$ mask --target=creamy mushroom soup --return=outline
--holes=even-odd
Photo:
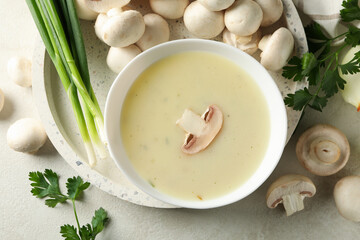
[[[186,52],[167,57],[153,64],[141,74],[129,90],[124,103],[121,115],[121,134],[125,150],[137,173],[155,188],[161,192],[181,199],[198,201],[212,199],[224,195],[233,191],[248,180],[259,166],[265,154],[270,135],[270,126],[269,113],[265,99],[256,83],[243,69],[225,58],[214,54],[202,52]],[[183,152],[181,148],[184,142],[186,132],[175,123],[181,116],[186,108],[201,116],[211,104],[216,104],[221,110],[223,114],[223,124],[221,130],[209,145],[203,150],[198,153],[190,155]]]

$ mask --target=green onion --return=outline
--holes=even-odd
[[[62,0],[58,1],[48,0],[26,0],[31,13],[50,57],[58,73],[73,109],[75,116],[84,144],[90,166],[96,165],[96,156],[94,152],[94,147],[101,158],[106,157],[105,140],[103,132],[104,120],[97,100],[91,85],[85,49],[78,18],[73,0]]]

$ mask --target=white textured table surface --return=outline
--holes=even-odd
[[[253,194],[239,202],[225,207],[209,210],[167,209],[157,209],[138,206],[113,197],[92,186],[86,191],[83,199],[77,206],[81,225],[89,222],[95,209],[102,207],[108,211],[111,220],[104,232],[99,235],[98,239],[359,239],[360,229],[358,224],[347,221],[338,214],[332,195],[333,187],[338,179],[349,174],[360,174],[360,113],[356,113],[353,107],[343,102],[341,96],[337,95],[330,102],[324,113],[316,113],[309,110],[301,121],[295,134],[286,148],[278,167],[267,182]],[[32,57],[34,44],[38,36],[24,0],[1,0],[0,5],[0,16],[2,20],[0,26],[0,87],[6,95],[5,107],[0,114],[0,191],[1,195],[0,206],[0,238],[9,240],[26,239],[62,239],[59,234],[60,226],[66,223],[76,224],[70,204],[64,204],[52,209],[45,206],[44,201],[31,196],[28,175],[30,171],[42,171],[46,168],[52,169],[61,175],[62,186],[66,178],[77,174],[60,156],[49,141],[36,155],[23,154],[12,151],[6,144],[6,132],[11,123],[23,117],[37,117],[36,107],[33,105],[31,88],[21,88],[11,82],[7,76],[6,69],[8,59],[13,56],[21,56]],[[351,156],[346,168],[331,177],[317,177],[304,170],[296,159],[294,148],[297,139],[304,130],[317,123],[328,123],[337,127],[347,135],[351,145]],[[296,173],[303,174],[311,178],[317,187],[318,192],[313,198],[305,200],[305,210],[287,218],[281,208],[273,210],[268,209],[265,204],[265,193],[272,180],[286,173]]]

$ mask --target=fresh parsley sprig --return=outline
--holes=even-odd
[[[107,213],[102,207],[96,210],[91,222],[91,224],[87,224],[81,227],[78,218],[76,210],[75,201],[81,196],[82,192],[90,186],[90,182],[84,182],[81,177],[77,177],[69,178],[66,183],[67,195],[64,195],[61,191],[59,185],[59,178],[57,174],[50,169],[46,169],[44,173],[40,172],[29,172],[29,180],[33,183],[29,184],[32,186],[31,193],[38,198],[47,198],[44,203],[48,206],[54,208],[59,203],[63,203],[69,200],[72,202],[74,213],[78,228],[68,224],[61,226],[60,231],[61,235],[67,240],[94,240],[99,233],[103,230],[105,225],[108,221]]]
[[[354,58],[345,64],[339,64],[339,53],[346,47],[354,47],[360,44],[360,29],[352,25],[348,25],[348,31],[333,38],[328,37],[324,32],[319,24],[315,23],[305,26],[305,31],[309,46],[309,52],[304,54],[301,58],[294,56],[283,69],[283,77],[297,81],[307,80],[312,89],[306,88],[297,91],[293,94],[289,94],[285,97],[284,101],[287,106],[299,111],[303,110],[308,106],[316,110],[321,111],[327,105],[328,99],[339,91],[339,89],[344,89],[346,81],[340,77],[338,69],[344,74],[352,74],[360,72],[360,51],[355,54]],[[349,22],[355,20],[360,20],[360,9],[358,5],[358,0],[347,0],[342,3],[343,8],[340,13],[342,21]],[[337,47],[332,47],[332,43],[343,37],[345,38],[344,43]]]

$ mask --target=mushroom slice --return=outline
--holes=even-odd
[[[111,9],[112,8],[122,7],[126,5],[131,1],[129,0],[85,0],[85,5],[90,9],[95,12],[100,13],[104,13]]]
[[[223,42],[230,45],[235,47],[251,55],[255,53],[257,51],[259,42],[261,38],[261,33],[260,29],[252,35],[248,36],[242,37],[232,33],[227,29],[226,28],[223,32]]]
[[[334,197],[337,209],[342,216],[347,219],[356,222],[360,222],[360,176],[347,176],[338,181],[335,186],[334,191]]]
[[[215,105],[211,105],[205,112],[201,117],[195,113],[188,109],[185,110],[182,116],[176,123],[187,132],[184,143],[181,149],[184,153],[189,154],[194,154],[199,152],[206,148],[213,140],[219,132],[222,127],[223,121],[223,115],[220,109]]]
[[[304,209],[304,205],[303,201],[305,197],[312,197],[316,193],[316,189],[314,184],[310,179],[306,177],[301,175],[289,174],[281,177],[271,184],[267,192],[266,199],[268,208],[274,208],[278,206],[278,204],[282,203],[286,211],[287,216],[289,216],[296,212]]]
[[[298,159],[303,166],[312,173],[321,176],[327,176],[335,173],[342,169],[346,164],[349,158],[350,152],[350,148],[349,143],[345,135],[339,130],[333,126],[322,124],[318,124],[304,132],[299,139],[296,146],[296,154]]]
[[[287,28],[281,27],[275,31],[272,35],[267,35],[262,38],[259,43],[259,48],[263,51],[260,56],[261,58],[261,64],[267,69],[273,71],[278,71],[282,69],[286,65],[287,61],[290,57],[293,52],[294,46],[294,39],[292,34]]]

